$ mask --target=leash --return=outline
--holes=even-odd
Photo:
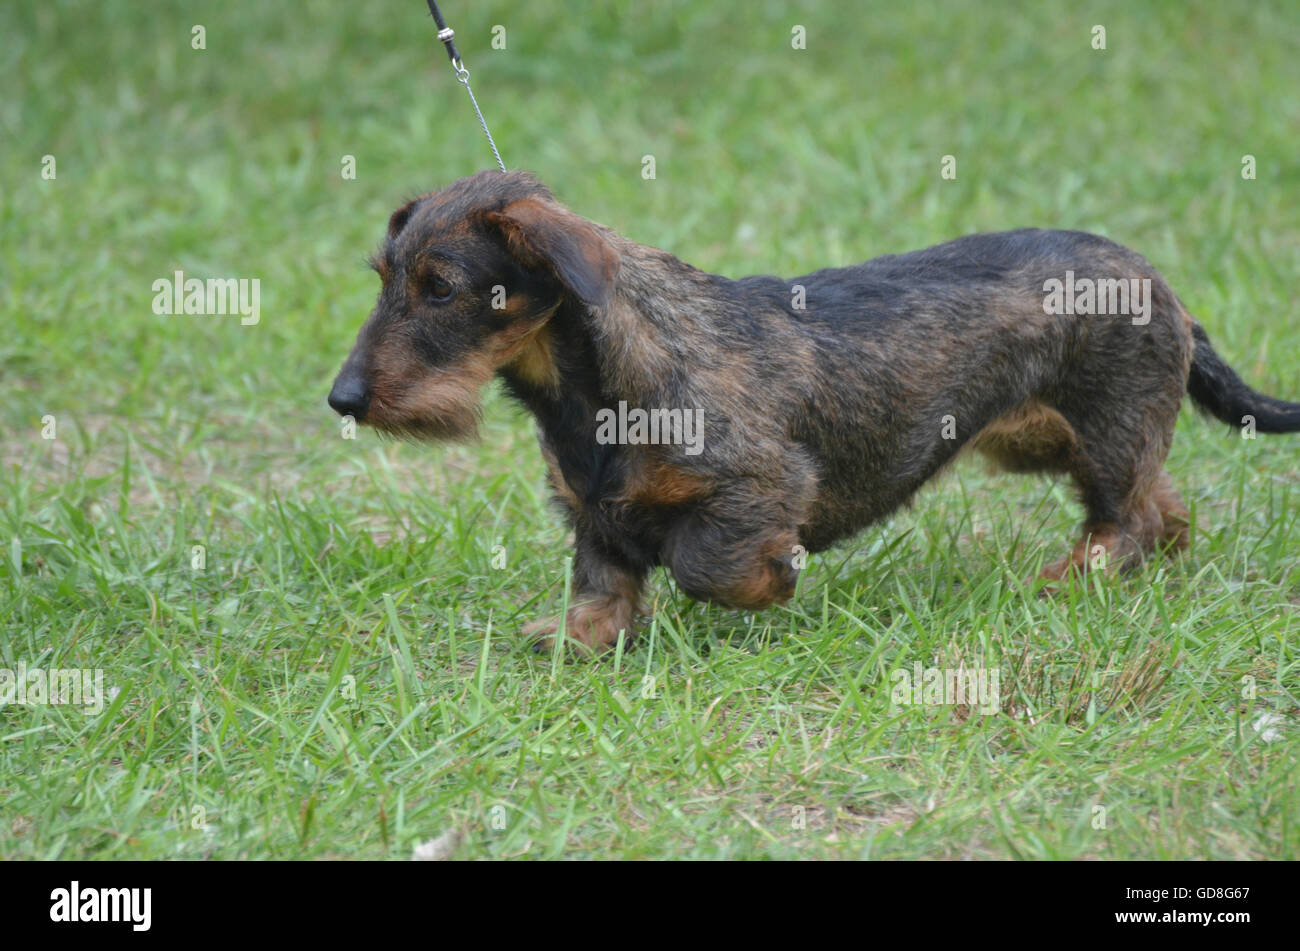
[[[500,168],[503,173],[506,169],[470,85],[470,73],[463,63],[454,42],[454,32],[446,23],[435,0],[427,0],[429,9],[438,28],[437,39],[443,43],[447,51],[458,81],[464,85],[477,116],[484,134]]]

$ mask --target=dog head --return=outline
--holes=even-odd
[[[371,260],[383,283],[378,300],[333,385],[328,403],[338,412],[392,434],[434,439],[468,437],[475,431],[482,387],[503,367],[512,367],[523,376],[554,374],[544,328],[554,313],[567,302],[592,311],[606,306],[619,270],[619,257],[599,227],[557,205],[547,189],[528,173],[486,171],[411,201],[392,214],[383,247]]]

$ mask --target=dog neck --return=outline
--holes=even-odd
[[[582,305],[578,302],[565,298],[514,357],[497,371],[509,392],[543,422],[563,406],[575,402],[599,406],[603,395],[600,379],[598,351]]]
[[[597,444],[595,437],[595,421],[599,408],[618,402],[607,391],[600,368],[602,359],[585,305],[567,298],[515,359],[497,371],[509,393],[536,418],[542,441],[553,453],[567,483],[582,498],[598,496],[611,489],[618,467],[619,446]]]
[[[621,470],[620,446],[595,443],[597,412],[626,401],[629,406],[648,407],[672,404],[671,391],[697,359],[686,347],[684,330],[692,337],[716,335],[717,328],[702,325],[709,318],[694,302],[717,297],[717,283],[729,281],[697,270],[663,251],[609,235],[621,258],[619,272],[605,305],[592,309],[572,296],[567,298],[512,360],[498,371],[509,393],[536,417],[544,442],[552,448],[570,486],[595,491]]]

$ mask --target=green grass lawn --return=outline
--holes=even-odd
[[[0,668],[101,668],[109,698],[98,716],[57,704],[0,707],[0,858],[409,858],[416,843],[459,830],[457,857],[1299,858],[1300,436],[1250,439],[1184,412],[1168,467],[1194,510],[1190,555],[1041,600],[1020,581],[1066,548],[1082,515],[1066,486],[960,465],[898,516],[811,562],[788,606],[753,615],[696,605],[657,575],[642,638],[606,661],[567,664],[530,651],[518,628],[561,605],[568,551],[528,419],[496,391],[489,395],[481,443],[447,448],[344,438],[324,396],[379,288],[364,262],[400,201],[489,165],[492,158],[420,4],[220,4],[6,3],[0,15],[0,247]],[[1259,390],[1300,399],[1300,155],[1300,9],[1292,2],[927,4],[623,2],[588,11],[562,4],[448,1],[444,6],[507,165],[535,170],[575,211],[720,274],[801,273],[982,231],[1030,225],[1096,230],[1144,253],[1165,275],[1229,361]],[[997,669],[1004,704],[993,716],[952,705],[891,705],[891,672],[916,665]],[[261,319],[154,315],[152,281],[185,274],[261,280]],[[806,26],[807,50],[791,49],[793,25]],[[957,179],[940,178],[942,156],[956,157]],[[1107,49],[1092,49],[1092,25],[1106,26]],[[506,50],[490,48],[495,24],[506,26]],[[193,25],[206,27],[206,50],[191,48]]]

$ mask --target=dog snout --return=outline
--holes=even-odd
[[[363,420],[369,407],[371,395],[365,381],[360,374],[344,372],[336,378],[328,398],[329,405],[342,416],[351,416],[358,421]]]

